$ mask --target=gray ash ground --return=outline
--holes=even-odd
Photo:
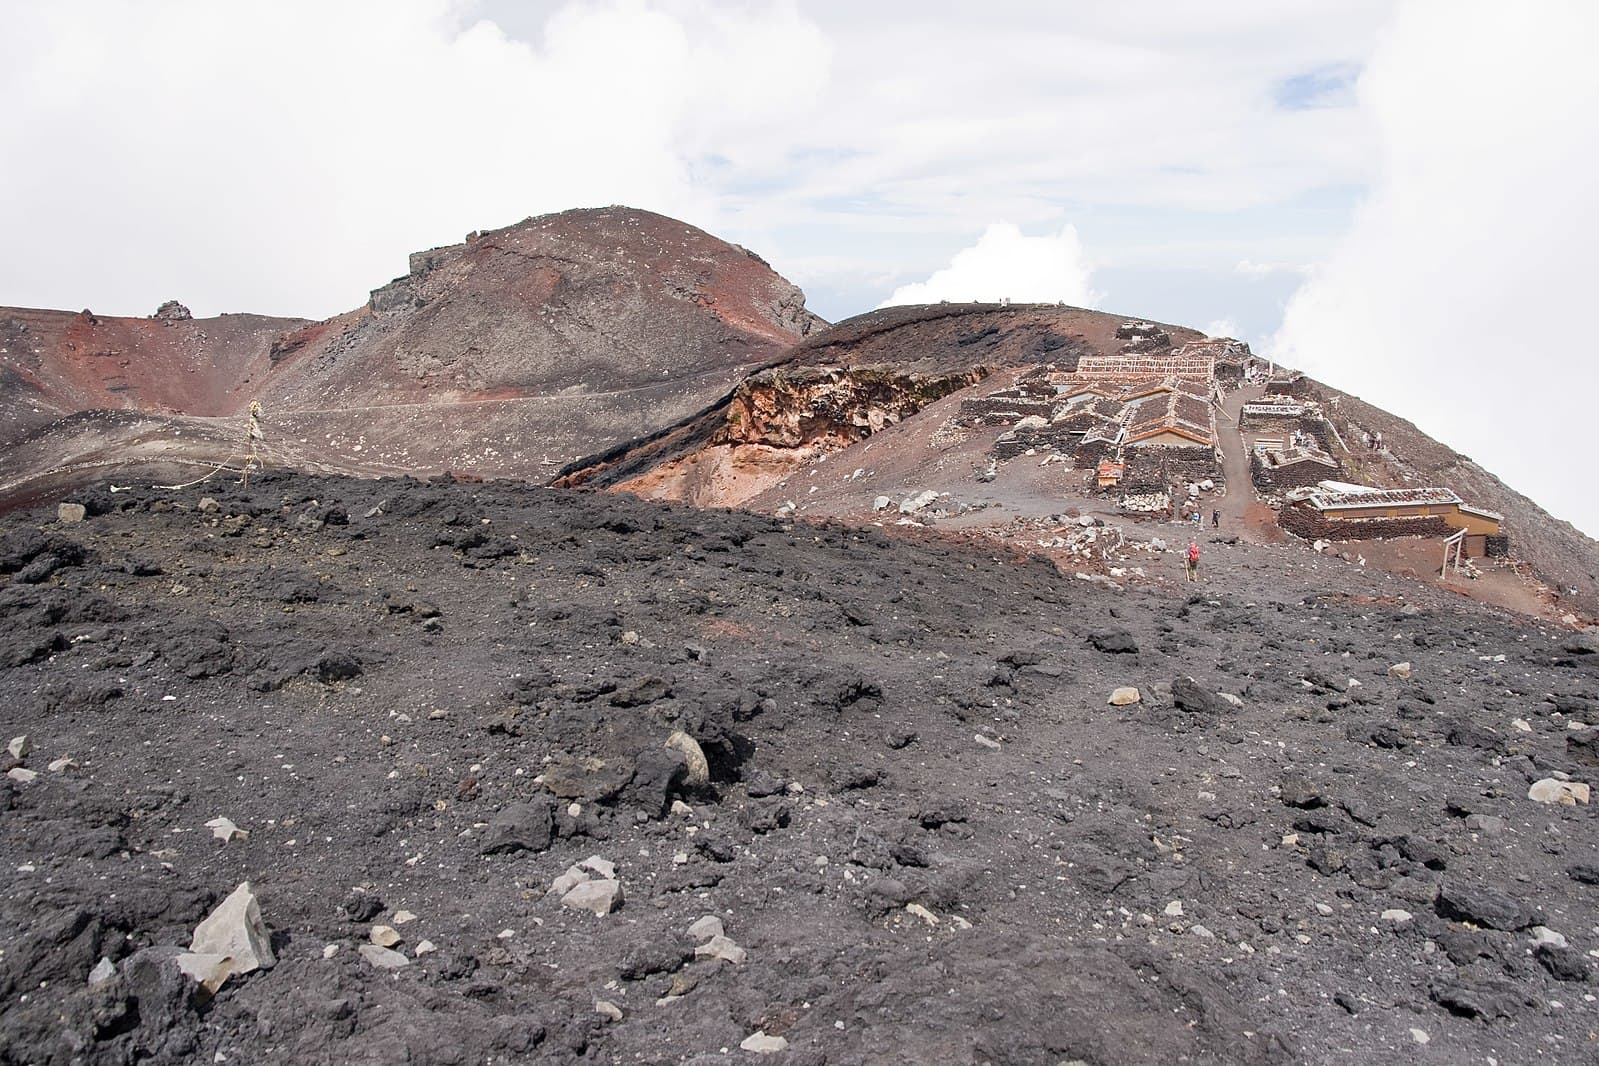
[[[29,734],[31,783],[0,777],[0,1063],[760,1062],[739,1044],[758,1031],[788,1042],[773,1062],[1127,1063],[1592,1062],[1599,1050],[1592,949],[1599,947],[1597,808],[1533,803],[1528,784],[1555,773],[1594,776],[1599,683],[1595,643],[1307,553],[1210,543],[1198,595],[1102,588],[1061,575],[1046,562],[940,542],[544,489],[282,476],[188,491],[90,492],[88,521],[62,526],[43,510],[10,515],[0,527],[0,738]],[[256,889],[279,960],[202,1000],[171,958],[214,904],[247,879]],[[565,907],[546,890],[568,866],[595,854],[615,863],[626,903],[604,917]],[[742,964],[695,956],[689,925],[712,913],[747,954]],[[374,923],[396,925],[409,966],[380,971],[357,953]],[[700,742],[713,779],[696,787],[664,740],[680,729]],[[205,825],[220,815],[251,834],[224,844]],[[1118,685],[1140,687],[1141,704],[1108,706]],[[1534,944],[1541,926],[1570,944]],[[102,956],[116,975],[88,983]]]

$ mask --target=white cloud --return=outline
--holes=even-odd
[[[718,217],[714,191],[691,172],[691,151],[800,112],[828,75],[827,42],[788,4],[753,9],[615,2],[566,6],[548,17],[536,44],[511,39],[470,5],[446,0],[282,0],[257,4],[203,0],[87,0],[70,4],[7,4],[0,44],[0,136],[9,160],[0,171],[0,302],[93,308],[107,313],[149,313],[162,298],[180,297],[199,314],[231,309],[322,316],[356,306],[371,288],[404,271],[406,253],[547,211],[624,202],[714,226]]]
[[[1203,327],[1203,331],[1207,336],[1215,338],[1238,338],[1240,329],[1236,321],[1229,318],[1221,318],[1210,322]]]
[[[995,223],[988,227],[975,244],[956,253],[948,266],[933,273],[926,281],[900,286],[881,306],[949,302],[1012,300],[1016,302],[1065,303],[1076,306],[1095,306],[1101,297],[1091,287],[1092,266],[1087,259],[1075,228],[1069,224],[1053,235],[1028,237],[1013,223]]]
[[[930,272],[956,240],[1001,217],[1034,232],[1072,219],[1087,228],[1085,205],[1230,212],[1281,203],[1367,172],[1362,127],[1323,82],[1361,63],[1391,0],[1283,5],[1277,0],[1217,0],[1202,7],[1149,0],[1083,7],[1000,0],[981,8],[939,0],[865,5],[844,0],[613,0],[559,5],[545,0],[81,0],[53,5],[0,0],[0,136],[10,165],[0,168],[0,300],[141,313],[173,295],[202,312],[233,308],[316,315],[347,308],[403,267],[405,252],[543,211],[621,201],[674,214],[757,248],[783,270],[790,261],[819,268],[806,278],[865,295],[858,278]],[[1182,216],[1170,213],[1161,228],[1177,244]],[[1314,106],[1285,106],[1308,83]]]
[[[1275,345],[1278,356],[1418,423],[1589,533],[1599,533],[1599,495],[1575,458],[1588,455],[1599,369],[1588,356],[1586,318],[1596,287],[1594,248],[1599,246],[1599,202],[1592,190],[1599,159],[1599,71],[1587,51],[1599,34],[1599,8],[1582,0],[1545,0],[1509,5],[1487,0],[1420,0],[1403,8],[1360,81],[1358,95],[1380,138],[1380,178],[1340,244],[1291,300]]]

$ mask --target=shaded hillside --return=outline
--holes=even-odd
[[[486,477],[546,478],[558,465],[671,424],[703,408],[820,324],[804,307],[803,294],[755,255],[675,220],[622,207],[542,216],[412,256],[409,273],[374,292],[368,306],[320,323],[235,316],[199,321],[113,319],[56,312],[0,311],[6,351],[0,354],[0,427],[14,446],[0,465],[0,485],[14,494],[53,470],[63,477],[154,459],[214,463],[229,455],[243,426],[241,413],[253,398],[263,403],[266,440],[261,447],[280,466],[358,473],[459,471]],[[139,411],[163,416],[144,420],[92,415],[112,411]],[[167,416],[232,417],[222,424]]]
[[[1332,406],[1346,436],[1358,439],[1358,432],[1380,433],[1392,457],[1391,462],[1368,461],[1362,468],[1369,483],[1402,485],[1407,483],[1436,484],[1451,487],[1468,501],[1501,513],[1516,555],[1532,564],[1540,576],[1560,590],[1577,587],[1579,600],[1589,603],[1599,600],[1599,544],[1565,521],[1556,518],[1467,457],[1430,437],[1407,420],[1318,382],[1316,386],[1337,403]]]

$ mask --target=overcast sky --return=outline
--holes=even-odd
[[[404,268],[407,252],[564,207],[625,203],[677,216],[759,251],[834,320],[886,303],[967,298],[1059,299],[1235,335],[1415,421],[1591,533],[1599,533],[1599,477],[1577,474],[1561,449],[1585,452],[1589,397],[1599,385],[1583,318],[1598,286],[1599,208],[1591,191],[1599,158],[1599,4],[1583,0],[1119,0],[1115,3],[640,0],[583,3],[426,0],[0,0],[0,303],[143,314],[176,297],[201,314],[244,310],[317,318],[348,309]]]

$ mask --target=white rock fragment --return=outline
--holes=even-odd
[[[578,866],[574,865],[568,867],[566,871],[553,880],[547,895],[563,897],[576,886],[591,879],[590,875]]]
[[[1163,912],[1166,917],[1180,917],[1184,915],[1184,910],[1182,902],[1178,900],[1173,900],[1166,905]]]
[[[1402,662],[1391,665],[1388,669],[1388,675],[1396,679],[1407,680],[1412,676],[1413,668],[1411,662]]]
[[[270,935],[261,916],[258,902],[250,883],[242,883],[195,928],[188,954],[177,958],[181,967],[188,958],[191,964],[184,970],[213,993],[231,976],[246,974],[275,965],[276,960],[270,945]]]
[[[888,509],[892,504],[891,498],[885,495],[878,495],[873,502],[873,512],[880,512]]]
[[[1125,706],[1141,702],[1141,695],[1137,687],[1123,686],[1113,690],[1108,699],[1108,704],[1114,706]]]
[[[574,886],[561,897],[562,905],[576,909],[588,910],[597,915],[603,916],[608,914],[623,902],[624,894],[620,882],[612,879],[598,879],[584,881]]]
[[[1424,1045],[1430,1043],[1430,1036],[1425,1030],[1415,1027],[1409,1028],[1409,1033],[1413,1041],[1417,1044]]]
[[[624,1014],[620,1007],[613,1002],[601,999],[595,1001],[594,1008],[595,1012],[613,1023],[623,1021]]]
[[[770,1054],[785,1051],[789,1046],[786,1038],[779,1036],[772,1036],[767,1034],[761,1029],[742,1040],[740,1044],[741,1049],[758,1054]]]
[[[213,837],[226,843],[235,839],[243,840],[250,836],[248,831],[240,829],[233,821],[226,817],[219,816],[206,822],[205,826],[212,830]]]
[[[1532,927],[1530,931],[1532,941],[1535,947],[1546,945],[1559,948],[1565,948],[1569,946],[1567,938],[1563,935],[1545,926],[1540,925]]]
[[[1398,908],[1390,908],[1381,912],[1380,918],[1384,921],[1401,924],[1411,921],[1413,917],[1412,913],[1406,910]]]
[[[1219,692],[1217,695],[1224,701],[1236,708],[1242,709],[1244,706],[1244,702],[1242,698],[1236,694],[1225,692]]]
[[[725,935],[717,935],[695,947],[695,958],[715,958],[737,966],[743,964],[747,958],[747,951]]]
[[[1204,925],[1195,923],[1189,931],[1194,935],[1204,939],[1215,939],[1215,934]]]
[[[1314,907],[1320,915],[1325,917],[1330,916],[1334,913],[1334,909],[1328,904],[1317,902]]]
[[[86,982],[91,986],[97,986],[110,980],[116,973],[116,967],[109,958],[102,956],[90,972]]]
[[[1540,803],[1572,806],[1580,804],[1585,805],[1590,801],[1590,787],[1587,783],[1559,780],[1551,777],[1537,781],[1528,789],[1527,798]]]
[[[21,760],[31,753],[33,746],[30,736],[24,734],[12,738],[8,744],[7,749],[12,758]]]
[[[60,773],[77,766],[77,762],[69,756],[64,756],[56,758],[47,764],[47,769],[52,773]]]
[[[369,932],[369,939],[371,943],[384,948],[391,948],[400,943],[404,938],[395,929],[387,925],[374,925]]]
[[[374,944],[359,944],[358,951],[362,958],[374,967],[381,969],[398,969],[409,965],[411,960],[402,953]]]
[[[678,751],[684,755],[687,768],[686,782],[691,786],[703,786],[709,782],[709,769],[708,762],[699,744],[685,732],[679,730],[672,732],[664,744],[668,748]]]
[[[905,905],[905,910],[910,914],[920,919],[929,926],[938,926],[939,918],[930,910],[921,904],[913,902]]]
[[[58,504],[57,521],[62,524],[72,524],[81,523],[86,518],[86,509],[84,505],[77,503],[63,503]]]
[[[436,945],[430,940],[424,939],[417,944],[414,949],[414,954],[418,957],[435,952],[437,949]]]
[[[680,799],[674,799],[671,804],[670,813],[675,816],[691,817],[694,812],[692,807]]]
[[[600,878],[614,880],[616,875],[615,864],[598,855],[592,855],[578,864],[580,868],[597,874]]]
[[[974,735],[974,740],[978,745],[991,750],[1000,750],[1002,746],[1001,742],[983,734],[979,733]]]
[[[337,954],[341,946],[337,943],[327,943],[322,950],[322,956],[324,960],[331,959]]]
[[[412,912],[403,909],[394,913],[392,920],[393,925],[402,925],[416,920],[417,916]]]
[[[214,995],[233,972],[230,967],[231,957],[223,954],[187,952],[177,956],[175,961],[180,971],[206,989],[208,993]]]
[[[21,784],[28,784],[34,781],[38,776],[36,772],[23,767],[15,767],[7,771],[8,778]]]
[[[1511,725],[1515,730],[1525,733],[1532,733],[1532,726],[1524,719],[1518,718],[1512,720]]]
[[[716,915],[707,915],[692,923],[687,930],[688,935],[699,943],[725,934],[723,921]]]

